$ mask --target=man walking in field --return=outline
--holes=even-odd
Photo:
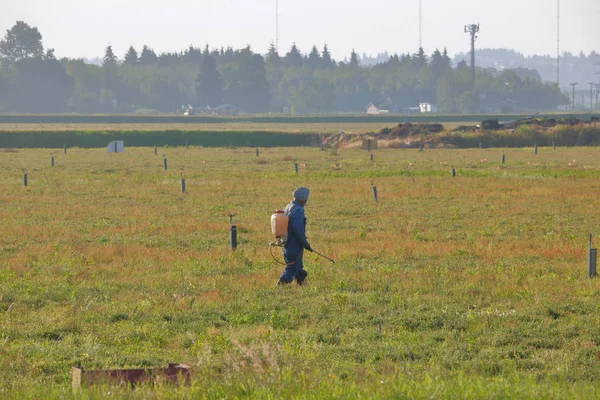
[[[278,281],[277,286],[289,284],[295,279],[298,285],[304,285],[307,274],[303,267],[303,254],[304,250],[313,251],[306,238],[306,221],[304,210],[306,204],[309,196],[309,189],[305,187],[299,187],[293,193],[294,200],[285,208],[284,213],[289,218],[288,223],[288,234],[287,241],[283,248],[283,255],[286,266]]]

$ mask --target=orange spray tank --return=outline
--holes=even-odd
[[[276,245],[284,245],[287,239],[289,218],[283,210],[277,210],[271,217],[271,225],[272,233],[276,238]]]

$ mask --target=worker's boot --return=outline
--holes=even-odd
[[[283,280],[280,278],[277,283],[276,286],[285,286],[289,284],[291,282],[287,282]]]

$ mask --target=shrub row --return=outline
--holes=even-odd
[[[87,131],[83,132],[69,131],[40,131],[0,132],[0,148],[62,148],[64,144],[69,147],[96,148],[105,147],[113,140],[124,140],[127,146],[182,146],[186,144],[193,146],[219,147],[293,147],[315,145],[320,143],[319,135],[313,134],[293,134],[278,132],[264,132],[240,131],[226,132],[188,131],[172,130],[174,131]]]
[[[515,147],[552,146],[553,142],[556,146],[600,146],[600,125],[559,126],[547,129],[545,128],[527,126],[523,125],[512,131],[488,131],[473,133],[455,133],[445,132],[439,135],[428,135],[426,141],[435,147],[450,146],[460,148],[474,148],[478,147],[480,142],[485,147]],[[417,142],[414,146],[418,146]]]

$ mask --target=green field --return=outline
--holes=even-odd
[[[600,365],[599,281],[587,278],[587,234],[599,234],[600,204],[600,149],[593,147],[540,147],[536,156],[531,149],[407,150],[377,150],[371,163],[367,152],[356,150],[322,151],[310,147],[261,149],[257,158],[253,148],[213,149],[190,146],[173,148],[128,148],[124,154],[106,154],[106,150],[73,148],[57,155],[52,168],[48,149],[0,149],[0,398],[437,398],[598,398],[597,376]],[[337,260],[334,265],[311,254],[305,256],[308,286],[274,287],[281,269],[269,255],[269,215],[289,202],[294,187],[308,185],[312,193],[306,210],[311,246]],[[192,365],[193,381],[189,387],[145,386],[135,388],[99,386],[71,392],[70,368],[165,367],[170,361]],[[239,230],[239,247],[234,253],[228,249],[230,212]],[[371,182],[378,187],[379,203],[372,201]],[[180,174],[186,179],[187,193],[180,193]],[[28,173],[28,186],[23,188],[22,169]],[[162,154],[167,157],[169,169],[163,172]],[[292,160],[304,165],[295,175]],[[507,163],[499,164],[503,150]]]

